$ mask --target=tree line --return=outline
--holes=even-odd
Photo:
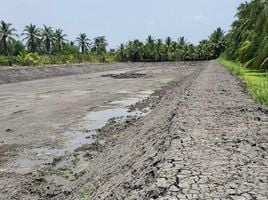
[[[2,59],[8,60],[6,57],[9,56],[9,61],[14,60],[9,64],[16,63],[25,65],[30,64],[40,64],[87,62],[111,62],[116,61],[125,62],[129,61],[134,62],[184,61],[195,60],[206,60],[218,58],[224,51],[224,55],[227,59],[241,62],[245,67],[256,68],[263,68],[268,69],[268,0],[253,0],[249,2],[242,3],[238,8],[236,19],[233,23],[231,29],[227,34],[220,28],[215,29],[208,38],[200,41],[199,44],[195,45],[189,42],[182,36],[175,40],[170,37],[163,39],[154,38],[149,35],[145,42],[137,39],[120,45],[118,48],[107,51],[108,44],[106,39],[103,35],[90,40],[85,33],[79,34],[75,41],[67,41],[66,36],[62,29],[53,29],[52,27],[44,25],[42,29],[32,24],[26,26],[21,34],[22,40],[17,39],[19,35],[10,23],[0,21],[0,55],[3,55]],[[0,66],[1,64],[1,56],[0,58]]]
[[[206,40],[202,40],[197,46],[190,43],[183,37],[179,37],[177,41],[173,41],[169,36],[165,40],[159,39],[155,39],[149,35],[145,42],[138,40],[130,41],[125,44],[121,44],[118,48],[107,51],[108,44],[105,36],[100,36],[95,38],[91,41],[84,32],[80,34],[75,41],[67,41],[66,36],[62,29],[53,29],[52,27],[44,25],[41,29],[32,24],[25,26],[22,35],[21,33],[22,40],[18,40],[19,35],[16,33],[16,29],[12,27],[12,24],[1,21],[0,24],[0,54],[6,56],[18,56],[17,60],[21,63],[28,64],[28,62],[22,62],[29,56],[33,61],[39,55],[49,55],[51,60],[51,56],[66,55],[79,56],[85,58],[85,55],[96,56],[101,57],[104,62],[106,57],[110,57],[114,61],[127,62],[125,61],[140,62],[173,61],[186,60],[205,60],[217,58],[225,48],[224,32],[221,28],[217,28]]]
[[[94,38],[92,42],[85,33],[79,34],[75,41],[68,42],[66,38],[68,36],[62,32],[64,31],[61,28],[53,30],[52,27],[44,25],[43,28],[39,28],[35,25],[31,24],[26,26],[25,27],[21,36],[23,37],[21,41],[17,39],[20,36],[16,33],[16,29],[12,27],[12,23],[6,23],[3,19],[0,23],[0,54],[7,56],[14,55],[18,55],[19,52],[26,51],[29,53],[47,54],[50,55],[63,54],[67,53],[68,50],[72,52],[81,50],[81,53],[85,53],[89,51],[93,52],[97,54],[106,54],[106,48],[108,44],[104,36]]]
[[[145,62],[173,61],[178,61],[201,60],[206,60],[218,58],[222,52],[225,48],[225,37],[224,32],[221,28],[217,28],[207,39],[200,41],[198,45],[194,45],[188,42],[183,36],[179,37],[177,41],[173,41],[169,36],[165,40],[159,39],[155,39],[149,35],[145,42],[138,40],[129,41],[125,44],[121,44],[117,51],[117,55],[120,61]]]

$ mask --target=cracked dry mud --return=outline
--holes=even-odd
[[[93,162],[84,178],[86,182],[91,180],[93,193],[91,199],[157,199],[161,200],[192,199],[223,199],[246,200],[253,199],[264,200],[268,199],[268,161],[267,156],[268,124],[268,111],[256,103],[245,92],[241,83],[216,61],[212,61],[175,85],[165,96],[153,111],[141,121],[125,130],[119,137],[115,145],[109,149],[109,153],[101,153]]]
[[[189,66],[190,73],[183,72],[167,86],[158,91],[159,100],[147,100],[136,105],[140,110],[151,104],[152,110],[147,116],[132,120],[121,125],[109,124],[101,130],[99,137],[106,140],[106,145],[90,160],[86,171],[70,184],[58,183],[47,181],[48,175],[44,174],[36,176],[32,173],[21,175],[10,173],[10,176],[22,176],[17,179],[21,181],[12,199],[80,199],[83,192],[88,189],[91,191],[90,199],[99,200],[121,200],[125,199],[134,200],[151,200],[155,199],[162,200],[207,199],[211,200],[228,199],[233,200],[268,199],[268,110],[262,106],[254,102],[244,90],[244,85],[216,61],[202,62]]]

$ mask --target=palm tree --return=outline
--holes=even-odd
[[[125,61],[126,56],[125,55],[125,48],[124,44],[120,44],[119,48],[118,49],[118,53],[119,59],[121,62]]]
[[[80,33],[76,40],[78,43],[80,49],[81,47],[81,52],[84,53],[90,48],[90,39],[88,39],[87,35],[85,33],[81,33],[81,35]]]
[[[222,52],[224,51],[225,47],[225,43],[224,38],[225,40],[225,34],[224,30],[219,27],[215,30],[213,32],[209,37],[209,41],[210,41],[212,46],[214,47],[213,49],[215,58],[219,57]]]
[[[98,36],[100,37],[96,37],[94,40],[93,47],[93,51],[97,53],[99,55],[106,53],[106,48],[108,44],[106,39],[105,36]]]
[[[187,44],[187,41],[184,36],[180,36],[178,39],[178,44],[179,46],[183,46]]]
[[[37,28],[36,25],[30,24],[31,25],[27,25],[24,29],[22,35],[25,35],[25,38],[22,40],[26,40],[26,45],[29,51],[34,53],[35,52],[37,51],[38,46],[40,43],[40,29]]]
[[[227,50],[227,56],[231,59],[240,61],[246,67],[262,67],[268,69],[268,65],[265,61],[268,57],[268,2],[267,0],[253,0],[250,2],[246,2],[241,4],[238,9],[237,15],[237,19],[232,25],[232,29],[228,35],[229,46]]]
[[[17,30],[11,27],[12,25],[11,23],[7,23],[2,20],[0,23],[0,43],[3,49],[3,52],[5,56],[9,55],[8,46],[8,44],[15,41],[14,37],[12,36],[18,36],[18,35],[14,33]]]
[[[51,53],[51,48],[52,42],[54,38],[54,33],[52,27],[44,25],[44,26],[41,33],[42,39],[42,40],[44,43],[46,52],[49,54]]]
[[[214,43],[217,43],[223,40],[225,35],[224,29],[223,31],[219,26],[217,29],[213,31],[213,32],[209,37],[210,41]]]
[[[152,36],[150,34],[146,40],[147,44],[153,44],[154,42],[154,40]]]
[[[66,42],[65,36],[66,37],[68,36],[65,34],[63,34],[63,30],[61,29],[56,29],[54,35],[55,47],[57,51],[61,51],[63,47],[64,43],[65,42]]]
[[[171,37],[168,36],[165,40],[165,43],[169,49],[170,45],[171,46],[172,41]]]

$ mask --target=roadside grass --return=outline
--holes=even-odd
[[[241,78],[246,85],[247,89],[248,92],[252,95],[255,100],[267,106],[268,106],[268,72],[261,71],[257,70],[243,68],[241,64],[226,60],[225,58],[221,57],[220,59],[220,63],[224,65],[227,69],[229,69],[232,74]]]

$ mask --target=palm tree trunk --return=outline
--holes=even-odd
[[[85,49],[84,44],[83,46],[82,44],[81,48],[83,55],[85,51]]]
[[[5,52],[3,52],[5,56],[8,56],[8,50],[6,38],[4,35],[3,40],[3,51]]]
[[[34,53],[35,51],[35,46],[34,41],[32,41],[30,47],[31,45],[31,49],[30,52]]]
[[[50,40],[48,38],[46,41],[46,49],[48,54],[50,54]]]

